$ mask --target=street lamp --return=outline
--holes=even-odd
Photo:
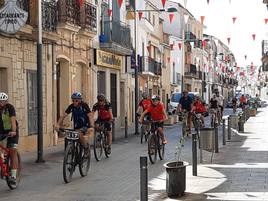
[[[178,11],[176,8],[172,7],[166,9],[162,9],[146,10],[136,10],[136,4],[135,7],[133,11],[128,11],[130,12],[134,12],[134,34],[135,52],[135,114],[138,108],[138,104],[139,100],[138,101],[139,96],[139,92],[138,75],[137,57],[137,26],[136,13],[139,12],[176,12]],[[136,135],[139,134],[138,129],[138,117],[139,116],[135,115],[135,133]]]

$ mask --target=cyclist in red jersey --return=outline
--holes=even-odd
[[[145,92],[143,93],[142,94],[143,99],[140,101],[139,106],[137,112],[138,115],[143,112],[147,109],[152,105],[152,101],[149,98],[148,94]],[[145,119],[150,120],[150,115],[148,112],[147,115],[146,114]]]
[[[164,122],[167,118],[167,116],[164,105],[161,101],[160,103],[160,98],[158,95],[154,95],[152,98],[152,105],[142,113],[140,119],[138,120],[142,123],[144,119],[144,117],[147,113],[151,113],[152,124],[151,126],[153,131],[155,127],[158,126],[158,131],[161,137],[163,144],[167,144],[167,140],[163,132]]]
[[[104,94],[99,94],[97,97],[98,102],[95,104],[94,105],[92,109],[92,114],[94,115],[95,112],[98,111],[98,117],[96,121],[95,122],[95,127],[98,131],[99,127],[99,123],[103,122],[104,123],[104,127],[108,130],[107,131],[108,150],[108,154],[111,154],[112,135],[112,127],[111,123],[113,119],[112,108],[111,104],[108,102]]]

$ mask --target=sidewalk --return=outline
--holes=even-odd
[[[172,199],[167,197],[165,192],[166,178],[165,172],[149,182],[150,190],[151,191],[149,200],[154,201],[165,200],[163,201],[182,200],[196,201],[209,200],[216,200],[220,201],[225,200],[235,200],[239,201],[248,200],[268,200],[268,126],[268,107],[258,109],[258,113],[256,117],[251,117],[245,124],[245,133],[239,133],[234,130],[230,141],[224,146],[221,145],[221,141],[219,141],[220,147],[219,153],[215,154],[214,153],[212,165],[208,159],[202,165],[198,164],[198,176],[192,176],[192,166],[187,167],[186,191],[184,196],[180,198],[176,198]]]

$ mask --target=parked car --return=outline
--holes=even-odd
[[[169,114],[176,114],[177,108],[179,101],[182,96],[182,93],[180,92],[174,92],[171,96],[169,108],[169,111],[168,109]],[[192,98],[195,98],[193,97],[200,94],[197,92],[189,92],[189,96]]]

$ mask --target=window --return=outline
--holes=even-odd
[[[97,79],[98,85],[98,94],[106,94],[106,79],[105,72],[103,71],[98,71]]]
[[[152,23],[154,27],[155,25],[155,15],[153,15],[153,23]]]

